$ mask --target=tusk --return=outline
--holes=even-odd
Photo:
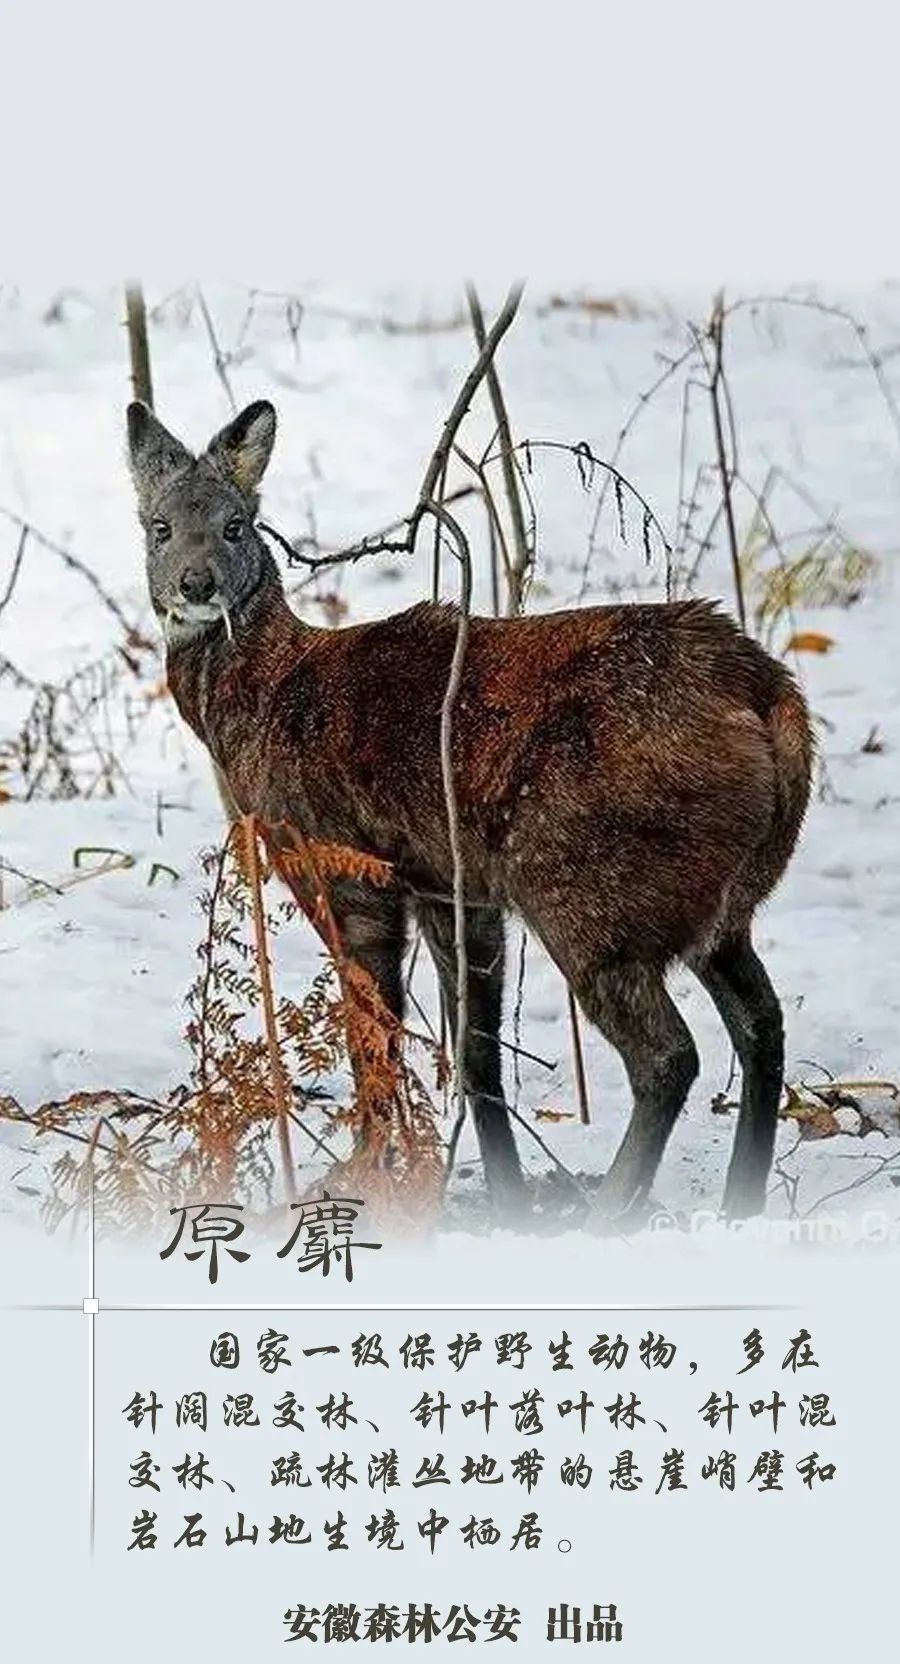
[[[229,611],[224,601],[220,600],[219,605],[229,641],[233,642],[234,637],[232,624]]]

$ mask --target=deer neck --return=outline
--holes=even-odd
[[[203,632],[183,642],[170,643],[167,652],[167,680],[180,713],[208,749],[216,763],[230,777],[242,755],[255,747],[281,682],[321,632],[301,622],[290,609],[274,562],[253,594],[230,618],[230,632],[224,620],[211,623]]]

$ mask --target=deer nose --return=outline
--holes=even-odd
[[[216,580],[212,571],[207,565],[203,567],[187,567],[181,575],[180,584],[181,593],[190,602],[207,602],[212,596],[216,587]]]

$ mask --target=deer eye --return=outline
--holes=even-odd
[[[230,519],[225,525],[223,529],[223,536],[229,542],[236,542],[242,534],[244,522],[240,515]]]
[[[172,534],[172,530],[171,526],[165,519],[159,518],[155,518],[150,525],[155,543],[162,544],[168,541]]]

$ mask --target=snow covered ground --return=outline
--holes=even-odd
[[[794,626],[834,638],[828,654],[803,654],[798,665],[819,725],[826,776],[788,876],[758,922],[757,940],[786,1006],[789,1081],[900,1079],[900,598],[896,525],[900,499],[900,436],[851,327],[827,313],[781,308],[731,319],[725,344],[743,474],[761,491],[772,467],[786,472],[769,505],[793,555],[815,540],[812,528],[834,513],[848,536],[878,559],[854,606],[798,609]],[[161,672],[149,661],[131,688],[132,734],[111,696],[112,744],[122,768],[114,795],[26,801],[14,770],[0,776],[9,800],[0,801],[0,1088],[29,1108],[80,1088],[127,1087],[158,1097],[186,1074],[183,996],[196,971],[200,850],[219,840],[221,816],[204,758],[165,697],[146,701]],[[211,283],[204,290],[236,402],[273,397],[281,429],[264,496],[266,516],[288,535],[314,530],[324,547],[339,546],[391,521],[410,507],[441,422],[473,355],[458,285],[440,294],[402,286],[373,294],[334,284],[292,286],[304,307],[260,291],[248,313],[248,289]],[[124,405],[130,396],[120,290],[84,293],[0,289],[0,506],[84,559],[125,611],[154,633],[144,588],[141,545],[124,456]],[[644,296],[636,317],[552,306],[547,292],[529,294],[498,361],[518,436],[588,442],[609,457],[629,412],[686,342],[685,318],[703,319],[710,295]],[[11,598],[0,614],[0,653],[32,680],[54,680],[109,651],[121,636],[102,597],[54,552],[29,538]],[[798,1142],[795,1122],[782,1122],[769,1212],[776,1218],[814,1208],[899,1217],[900,1140],[889,1094],[862,1095],[889,1131]],[[658,1176],[659,1203],[682,1213],[717,1205],[735,1122],[710,1108],[729,1080],[730,1050],[706,996],[685,972],[671,983],[698,1042],[704,1066]],[[152,353],[158,413],[180,436],[199,446],[231,413],[202,316],[187,290],[168,298],[153,290]],[[584,493],[571,458],[536,454],[531,483],[540,509],[540,561],[531,606],[556,607],[579,596],[596,493]],[[563,986],[553,967],[529,948],[520,1044],[554,1066],[519,1060],[520,1112],[574,1110],[572,1057]],[[601,1172],[618,1142],[628,1109],[619,1059],[590,1031],[584,1041],[593,1123],[542,1120],[533,1124],[569,1168]],[[677,526],[683,373],[642,410],[619,460],[671,533]],[[337,593],[352,620],[400,609],[429,591],[429,550],[409,564],[382,558],[333,575],[318,591]],[[663,594],[662,567],[644,565],[638,521],[623,546],[610,503],[583,599]],[[40,1186],[47,1149],[0,1125],[0,1207],[28,1206],[16,1185]],[[900,342],[900,292],[890,287],[836,298],[866,322],[873,349]],[[301,991],[317,959],[316,943],[298,926],[281,968],[286,991]],[[120,851],[132,864],[69,887],[76,847]],[[692,392],[686,479],[712,454],[705,394]],[[700,567],[697,590],[732,600],[728,562],[719,541]],[[0,746],[16,734],[29,694],[0,679]],[[18,527],[0,513],[0,600],[17,553]],[[490,603],[483,525],[471,514],[481,609]],[[490,414],[478,406],[466,431],[470,450],[490,437]],[[521,1132],[522,1157],[534,1172],[549,1166],[540,1148]],[[512,990],[520,929],[513,925],[506,1037],[512,1039]],[[325,617],[310,585],[297,598],[313,623]],[[419,997],[434,1009],[428,968],[416,974]],[[63,888],[38,895],[13,869]],[[180,876],[148,882],[154,862]],[[781,619],[773,643],[783,650],[791,627]],[[748,528],[750,498],[740,498],[740,532]],[[882,374],[900,381],[888,350]]]

